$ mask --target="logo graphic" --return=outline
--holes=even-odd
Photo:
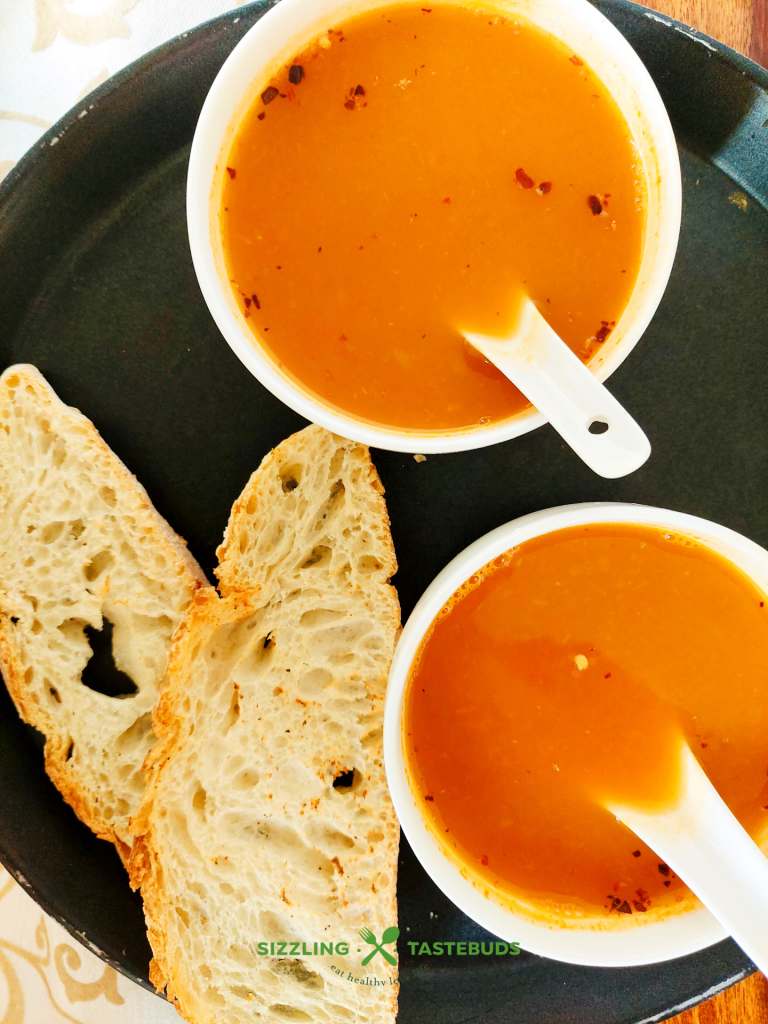
[[[362,966],[366,966],[377,953],[380,953],[391,966],[396,966],[397,962],[390,952],[383,948],[384,945],[394,943],[398,939],[400,932],[398,927],[393,926],[388,928],[383,932],[381,942],[378,941],[374,933],[367,927],[363,928],[359,933],[364,942],[375,947],[371,952],[366,955],[362,961]]]

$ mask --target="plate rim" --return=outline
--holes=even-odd
[[[0,222],[4,219],[5,210],[50,149],[56,148],[53,139],[62,139],[71,130],[86,121],[78,115],[85,107],[91,115],[99,103],[130,84],[138,77],[189,49],[196,40],[235,26],[258,12],[265,13],[280,0],[254,0],[249,3],[209,19],[161,43],[122,68],[65,112],[19,159],[0,182]],[[746,55],[682,22],[631,0],[589,0],[610,18],[609,12],[627,13],[635,17],[644,17],[688,38],[689,42],[705,46],[713,54],[768,93],[768,69]],[[164,1000],[166,995],[157,992],[147,977],[139,975],[105,952],[75,928],[27,878],[17,860],[7,849],[0,832],[0,864],[45,913],[64,928],[70,936],[119,973]],[[636,1024],[655,1024],[675,1016],[711,998],[755,973],[757,968],[746,966],[735,975],[697,995],[647,1017],[637,1020]],[[503,1007],[484,1012],[478,1019],[504,1011]]]

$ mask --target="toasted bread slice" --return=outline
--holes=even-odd
[[[49,775],[80,818],[101,837],[114,842],[125,862],[133,839],[127,819],[138,810],[144,787],[141,765],[152,743],[151,714],[165,671],[172,636],[205,577],[179,538],[153,508],[145,491],[103,441],[90,421],[62,403],[34,366],[12,366],[0,376],[0,668],[21,716],[45,735],[45,764]],[[112,652],[116,666],[124,675],[124,696],[109,696],[86,685],[81,678],[92,653],[86,630],[100,631],[113,625]]]
[[[383,490],[366,448],[312,425],[281,444],[263,462],[236,503],[219,554],[223,599],[212,588],[199,592],[173,643],[168,679],[154,715],[158,743],[148,760],[148,783],[131,860],[132,882],[141,886],[154,956],[152,978],[193,1024],[311,1021],[344,1024],[381,1024],[394,1021],[398,973],[379,952],[364,969],[358,947],[375,953],[357,934],[367,926],[378,938],[397,922],[395,894],[399,830],[386,786],[382,747],[383,706],[388,672],[400,622],[397,594],[387,582],[396,568]],[[334,943],[334,955],[314,955],[321,942]]]

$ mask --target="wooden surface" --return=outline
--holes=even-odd
[[[721,994],[670,1020],[667,1024],[768,1024],[768,981],[763,975],[756,973],[746,980],[732,987]]]
[[[768,66],[768,0],[652,0],[637,0],[642,4],[666,14],[726,43],[764,66]],[[768,1024],[768,979],[757,973],[708,1001],[672,1019],[671,1024]]]
[[[768,68],[768,0],[651,0],[637,0],[642,4],[666,14],[724,42]]]

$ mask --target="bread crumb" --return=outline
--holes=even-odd
[[[421,463],[425,461],[426,461],[426,456],[422,454],[414,454],[413,458],[417,463]]]
[[[748,197],[743,191],[736,191],[729,194],[728,198],[729,202],[736,206],[744,212],[746,212],[748,205]]]

